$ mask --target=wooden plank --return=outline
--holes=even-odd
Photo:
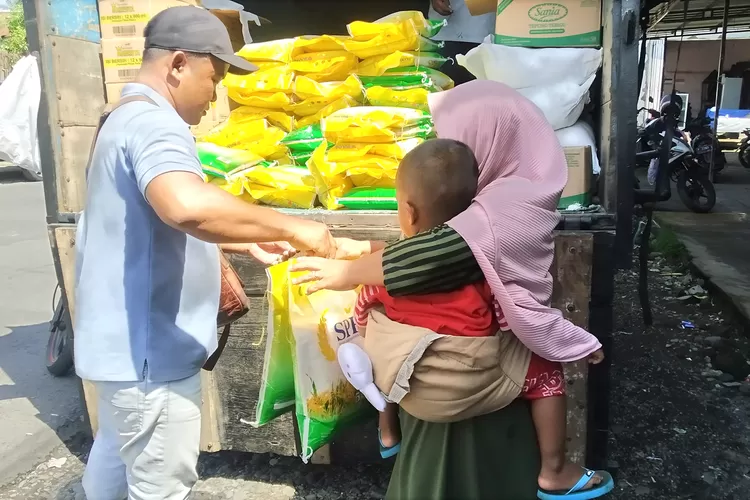
[[[552,271],[554,282],[552,306],[561,310],[566,318],[575,324],[588,329],[589,319],[589,305],[591,294],[593,251],[593,235],[589,233],[558,233],[556,238],[555,255]],[[585,360],[565,365],[565,372],[568,409],[567,414],[567,452],[571,461],[581,464],[586,464],[588,419],[587,389],[588,375],[588,363]]]
[[[84,208],[86,193],[85,168],[88,160],[91,143],[95,132],[95,128],[86,126],[63,127],[60,132],[61,148],[62,155],[60,159],[57,175],[57,196],[59,213],[78,213]]]
[[[201,417],[201,430],[200,447],[201,451],[212,452],[221,451],[222,421],[220,413],[221,407],[216,386],[214,373],[201,370],[201,392],[202,396]]]
[[[67,37],[53,36],[50,40],[50,50],[52,58],[53,77],[57,86],[55,96],[48,96],[57,99],[57,115],[56,120],[61,127],[78,126],[96,127],[101,113],[105,105],[104,92],[104,85],[101,68],[99,44]]]

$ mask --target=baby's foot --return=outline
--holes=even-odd
[[[540,489],[546,491],[562,491],[567,492],[577,484],[581,479],[585,472],[583,468],[571,462],[567,461],[560,467],[545,467],[544,463],[537,481]],[[594,487],[602,482],[602,477],[595,474],[581,490],[586,490]]]

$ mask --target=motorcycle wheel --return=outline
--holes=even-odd
[[[50,334],[46,351],[46,367],[50,374],[56,377],[64,376],[71,372],[74,365],[73,352],[73,344],[72,329],[67,324],[64,305],[61,300],[57,305],[50,327]]]
[[[750,148],[745,148],[739,152],[738,158],[741,164],[744,168],[750,168]]]
[[[680,198],[687,208],[696,213],[707,213],[711,211],[715,205],[716,201],[716,194],[714,186],[705,174],[694,169],[680,172],[677,181],[677,190]]]

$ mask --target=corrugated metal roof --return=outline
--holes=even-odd
[[[652,6],[648,33],[650,37],[658,37],[673,36],[683,34],[696,34],[721,32],[723,22],[724,0],[671,0]],[[728,31],[750,31],[750,0],[732,0],[729,7],[728,25]],[[687,13],[684,11],[687,3]]]

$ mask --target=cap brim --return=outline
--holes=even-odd
[[[236,74],[245,74],[257,71],[259,68],[243,58],[234,54],[211,54],[215,57],[228,64],[229,64],[229,73]]]

